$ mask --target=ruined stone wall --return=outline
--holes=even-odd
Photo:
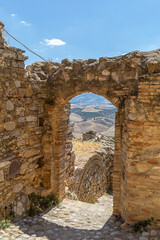
[[[122,216],[124,220],[130,223],[137,221],[139,219],[144,219],[149,218],[154,214],[158,219],[159,213],[153,214],[150,213],[152,209],[151,207],[149,211],[145,208],[146,213],[142,215],[144,206],[142,199],[146,196],[148,189],[144,186],[143,181],[145,181],[144,174],[140,173],[142,184],[139,188],[134,186],[133,191],[135,192],[135,196],[130,189],[131,185],[130,182],[134,181],[134,175],[139,176],[138,171],[136,174],[130,173],[130,155],[132,154],[132,145],[133,139],[129,137],[129,132],[132,131],[132,124],[135,124],[135,129],[138,129],[141,124],[140,119],[139,121],[129,120],[132,112],[128,105],[133,98],[138,105],[139,97],[141,98],[141,78],[148,75],[148,88],[149,94],[144,97],[148,104],[149,99],[154,95],[150,86],[154,81],[153,79],[154,73],[160,73],[160,52],[158,49],[157,51],[140,53],[141,52],[134,52],[120,57],[110,58],[101,58],[98,60],[92,59],[84,61],[80,60],[75,60],[71,62],[68,60],[63,60],[60,66],[54,74],[50,76],[48,83],[50,87],[49,92],[49,99],[53,101],[55,106],[60,109],[73,97],[84,92],[92,92],[103,96],[116,106],[118,111],[116,115],[115,132],[115,152],[113,178],[113,213]],[[143,117],[153,115],[154,110],[153,105],[149,106],[144,104],[144,105],[137,107],[137,118],[141,119]],[[158,200],[157,204],[152,193],[149,198],[145,198],[150,207],[150,201],[155,203],[155,208],[158,208]],[[147,133],[144,128],[141,130],[148,140],[151,131],[152,133],[152,126],[148,125],[148,129]],[[131,157],[132,160],[137,167],[145,156],[142,153],[140,157],[136,162],[134,157]],[[159,93],[156,89],[154,98],[155,104],[159,105]],[[157,144],[155,140],[152,146],[152,150],[156,155]],[[135,144],[135,152],[139,152],[139,147],[140,143]],[[64,158],[60,155],[59,162],[65,162]],[[159,163],[157,160],[156,167],[159,170]],[[154,124],[157,121],[154,115],[153,120]],[[137,203],[137,211],[133,211],[136,207],[134,203]],[[149,180],[148,186],[152,185],[150,178]],[[141,114],[142,109],[144,109],[144,113]],[[142,149],[145,149],[144,142]],[[157,190],[155,195],[159,195]],[[159,181],[156,186],[159,187]],[[62,188],[61,192],[65,192]],[[156,125],[159,126],[158,121]],[[143,197],[143,191],[145,192]]]
[[[160,219],[159,211],[160,201],[160,142],[160,94],[160,74],[155,74],[150,75],[150,73],[139,78],[139,93],[137,97],[132,97],[126,101],[126,108],[125,119],[127,127],[125,134],[126,136],[124,140],[126,155],[123,161],[125,162],[124,179],[125,191],[129,194],[123,194],[124,207],[123,214],[127,208],[127,222],[133,222],[149,218]]]
[[[107,188],[106,170],[105,165],[100,155],[96,154],[90,154],[90,156],[87,155],[86,164],[81,168],[77,168],[75,172],[75,192],[79,200],[86,202],[93,203],[106,192]]]
[[[23,51],[6,45],[2,36],[1,28],[0,33],[0,190],[0,212],[7,211],[16,198],[19,201],[32,192],[43,194],[55,193],[60,198],[65,197],[65,185],[72,177],[74,160],[70,158],[68,152],[71,146],[67,141],[68,129],[68,112],[66,106],[72,97],[85,92],[92,92],[106,97],[117,109],[115,127],[115,151],[113,177],[113,214],[121,215],[126,222],[130,223],[150,218],[160,219],[160,201],[160,181],[159,177],[160,165],[160,141],[159,137],[160,131],[160,74],[160,50],[148,52],[133,52],[120,57],[83,60],[75,60],[71,62],[66,59],[59,63],[36,63],[24,69],[24,60]],[[16,209],[20,214],[23,209]],[[15,208],[19,206],[15,204]]]
[[[40,126],[38,117],[43,111],[44,103],[41,99],[41,93],[40,88],[44,84],[35,81],[27,74],[24,68],[24,60],[26,59],[22,50],[7,46],[2,37],[0,35],[0,111],[0,190],[1,188],[0,197],[0,212],[3,213],[3,209],[7,210],[17,196],[21,193],[28,194],[33,191],[40,190],[40,186],[42,182],[40,166],[40,162],[43,157],[42,138],[42,127]]]
[[[67,126],[68,126],[66,138],[66,160],[65,164],[66,172],[66,181],[65,179],[66,186],[69,190],[74,183],[74,179],[75,161],[75,155],[73,151],[72,152],[72,147],[73,129],[74,125],[71,121],[70,123],[70,116],[71,110],[70,103],[66,105],[67,113]]]
[[[113,141],[107,137],[102,136],[104,135],[100,135],[89,141],[84,141],[80,142],[74,141],[73,144],[73,148],[75,155],[75,164],[74,179],[74,183],[71,190],[75,192],[79,200],[87,202],[94,202],[105,193],[108,191],[112,191],[113,176],[114,153],[114,141]],[[77,144],[82,144],[82,149],[86,144],[87,148],[86,151],[80,151],[80,146],[75,149]],[[85,136],[87,135],[89,134],[85,134]]]
[[[106,191],[113,192],[113,177],[114,161],[115,143],[112,139],[105,137],[102,135],[100,135],[96,141],[102,145],[102,149],[96,151],[101,157],[105,166],[106,176],[107,183],[107,187]]]

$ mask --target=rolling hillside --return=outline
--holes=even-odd
[[[91,93],[83,93],[85,94],[81,94],[77,96],[72,99],[71,100],[71,104],[78,104],[80,106],[86,106],[95,105],[93,106],[97,105],[99,106],[100,105],[106,105],[112,107],[114,107],[107,99],[99,95]]]
[[[116,108],[106,99],[105,98],[95,94],[89,93],[85,93],[80,95],[79,95],[72,99],[71,102],[71,113],[70,120],[75,124],[74,127],[74,135],[83,133],[87,131],[93,130],[97,132],[98,133],[102,133],[108,136],[113,137],[114,135],[114,130],[115,116]]]

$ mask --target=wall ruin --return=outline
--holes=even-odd
[[[81,140],[73,140],[73,150],[75,154],[75,164],[74,179],[74,183],[70,191],[77,195],[77,199],[85,202],[89,202],[93,203],[105,193],[109,192],[110,194],[112,191],[113,180],[112,177],[113,173],[114,155],[114,141],[111,139],[102,135],[102,134],[98,135],[97,136],[95,132],[91,131],[83,134],[83,139],[89,139],[88,141],[84,140],[80,141]]]
[[[71,62],[66,59],[59,63],[36,63],[24,68],[25,57],[22,50],[7,46],[2,37],[2,31],[0,31],[0,189],[0,212],[3,214],[21,193],[27,195],[33,191],[42,195],[46,195],[53,192],[60,198],[65,197],[65,182],[72,178],[73,170],[69,168],[74,160],[67,156],[68,112],[66,105],[72,97],[85,92],[91,92],[106,97],[117,109],[115,127],[115,152],[113,178],[113,214],[122,216],[126,222],[131,223],[153,217],[156,220],[160,220],[160,177],[160,107],[160,50],[149,52],[140,52],[136,51],[119,57],[82,60],[75,60]]]

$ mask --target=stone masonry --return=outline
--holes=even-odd
[[[74,178],[74,182],[70,190],[75,193],[78,199],[85,202],[89,202],[94,203],[101,196],[108,191],[112,191],[112,176],[113,172],[114,154],[114,141],[106,137],[101,134],[96,136],[96,133],[86,132],[88,133],[83,134],[83,138],[91,139],[87,141],[83,141],[75,140],[73,142],[73,149],[75,156],[75,165]],[[86,149],[82,146],[87,146]]]
[[[105,191],[106,193],[107,186],[106,175],[105,166],[102,159],[98,154],[93,154],[93,153],[88,156],[88,154],[84,156],[87,161],[87,163],[81,168],[76,169],[75,174],[75,192],[79,200],[86,202],[94,203],[98,198],[98,197],[102,196]]]
[[[65,197],[65,185],[72,177],[73,171],[72,160],[68,157],[67,146],[68,124],[68,111],[66,106],[72,97],[85,92],[91,92],[106,97],[117,109],[115,124],[115,148],[113,178],[113,215],[120,215],[128,224],[153,217],[156,223],[160,220],[160,105],[160,50],[148,52],[140,52],[136,51],[122,56],[111,58],[104,57],[99,59],[79,60],[70,61],[66,59],[60,63],[46,62],[38,62],[33,64],[25,69],[24,63],[26,59],[22,50],[7,46],[2,36],[2,27],[0,33],[0,190],[0,211],[2,219],[13,205],[25,208],[23,204],[14,205],[15,199],[21,199],[20,195],[26,196],[32,192],[43,195],[54,193],[60,198]],[[23,214],[22,208],[17,210]]]

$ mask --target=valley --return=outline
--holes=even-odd
[[[70,121],[74,123],[74,130],[73,135],[76,137],[80,136],[83,133],[89,131],[94,131],[98,133],[101,133],[106,136],[113,137],[114,137],[114,132],[115,116],[116,108],[107,100],[103,97],[90,93],[85,93],[80,95],[79,95],[72,99],[71,102],[71,110]]]

